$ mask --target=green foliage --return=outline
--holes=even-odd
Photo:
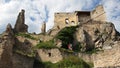
[[[54,64],[50,62],[40,62],[36,61],[39,63],[35,63],[38,65],[34,65],[35,67],[33,68],[40,68],[37,66],[41,66],[43,68],[91,68],[94,66],[92,65],[94,64],[90,63],[91,64],[87,63],[81,59],[77,57],[73,56],[70,56],[65,59],[63,59],[63,60],[59,62]]]
[[[74,37],[73,36],[76,30],[77,26],[73,26],[69,27],[66,27],[61,30],[56,36],[56,38],[62,40],[63,46],[65,48],[67,48],[67,46],[69,43],[73,43]]]
[[[14,35],[17,36],[21,36],[27,38],[34,40],[38,40],[37,39],[33,37],[29,34],[22,33],[18,33]]]
[[[79,58],[74,56],[71,56],[63,60],[58,63],[57,62],[57,66],[59,66],[61,68],[91,68],[89,64],[86,63],[86,62]]]
[[[93,49],[90,51],[86,51],[83,53],[90,54],[96,53],[100,50],[98,50],[94,48],[95,49]]]
[[[49,49],[56,48],[55,44],[54,46],[54,41],[53,40],[49,40],[51,41],[41,42],[36,45],[36,48],[42,48]]]
[[[74,51],[76,52],[80,52],[82,47],[81,43],[77,43],[73,48]]]

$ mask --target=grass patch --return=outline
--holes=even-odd
[[[75,56],[69,56],[69,57],[57,63],[57,67],[58,66],[61,68],[91,68],[91,66],[87,63],[81,59]]]
[[[41,42],[36,45],[36,48],[40,49],[41,48],[49,49],[56,48],[58,48],[54,45],[54,41],[53,40],[49,40],[51,41]]]
[[[77,57],[73,56],[69,56],[68,58],[64,59],[63,60],[59,62],[54,64],[50,62],[43,62],[35,61],[34,66],[33,68],[40,68],[38,67],[47,68],[92,68],[93,66],[93,64],[91,63],[87,63],[81,59]]]
[[[17,36],[21,36],[27,38],[34,40],[38,40],[37,39],[33,37],[29,34],[22,33],[18,33],[14,35]]]

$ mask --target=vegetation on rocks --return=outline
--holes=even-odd
[[[52,64],[54,63],[48,62],[40,62],[37,60],[35,61],[34,68],[40,68],[38,67],[45,68],[92,68],[93,66],[93,64],[91,63],[87,63],[81,59],[77,57],[73,56],[68,56],[70,57],[66,58],[63,60],[59,62]]]
[[[21,36],[29,39],[36,40],[37,40],[37,39],[33,37],[29,34],[23,33],[19,33],[15,34],[17,36]]]
[[[37,44],[36,47],[36,48],[40,48],[38,49],[42,48],[49,49],[56,48],[55,44],[54,46],[54,41],[52,40],[44,42],[43,41]]]
[[[61,47],[66,48],[68,47],[66,46],[70,43],[73,43],[74,37],[73,36],[76,30],[77,26],[73,26],[69,27],[66,27],[61,30],[56,36],[56,38],[62,40],[62,44],[63,46]]]

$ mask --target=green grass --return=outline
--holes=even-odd
[[[91,66],[87,63],[81,59],[75,56],[70,56],[65,59],[57,63],[57,67],[58,66],[61,68],[91,68]]]
[[[17,36],[21,36],[29,39],[36,40],[37,40],[37,39],[33,37],[29,34],[22,33],[18,33],[14,35]]]
[[[35,64],[33,68],[39,68],[39,66],[43,68],[92,68],[93,66],[93,64],[91,63],[87,63],[81,59],[75,56],[70,56],[66,58],[61,61],[54,64],[50,62],[38,62],[40,61],[35,62]]]
[[[41,48],[49,49],[56,48],[58,48],[54,45],[54,41],[53,40],[49,40],[51,41],[41,42],[36,45],[36,48],[40,49]]]

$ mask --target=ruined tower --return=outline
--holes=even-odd
[[[41,33],[45,34],[46,32],[46,24],[47,23],[43,22],[41,30]]]
[[[98,5],[92,12],[91,10],[91,19],[98,21],[106,21],[106,14],[104,10],[104,7],[102,5]]]

